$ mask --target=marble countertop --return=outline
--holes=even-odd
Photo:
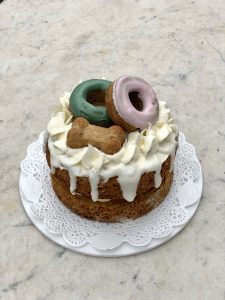
[[[0,166],[0,233],[1,237],[0,252],[0,299],[97,299],[154,300],[225,299],[225,216],[224,194],[225,188],[225,21],[224,15],[225,2],[221,0],[209,1],[124,0],[106,1],[101,0],[61,1],[42,0],[38,1],[30,0],[15,1],[5,0],[0,5]],[[135,256],[113,259],[88,257],[65,250],[42,236],[30,222],[21,205],[18,189],[18,181],[20,172],[19,163],[25,156],[27,146],[37,138],[40,132],[44,130],[59,97],[65,91],[69,91],[78,80],[104,76],[111,79],[122,74],[136,74],[149,80],[153,85],[160,99],[168,102],[187,140],[196,146],[197,153],[202,165],[204,180],[203,196],[198,210],[192,221],[178,236],[155,250]]]

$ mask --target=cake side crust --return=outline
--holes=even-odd
[[[80,194],[73,195],[70,191],[70,180],[68,172],[65,170],[56,169],[55,173],[51,175],[52,186],[56,194],[62,203],[74,212],[89,219],[106,222],[118,222],[127,219],[135,219],[149,212],[160,204],[168,193],[172,184],[173,173],[169,171],[170,169],[170,157],[163,163],[161,173],[162,179],[162,183],[159,188],[154,188],[154,172],[145,173],[141,177],[137,191],[137,195],[134,201],[130,202],[123,199],[121,189],[116,177],[111,178],[105,183],[101,182],[98,187],[99,193],[99,198],[104,199],[111,199],[107,202],[94,202],[91,198],[91,189],[89,181],[87,177],[77,177],[77,187],[76,192]],[[46,157],[50,167],[50,153],[47,148]]]
[[[70,192],[59,179],[53,173],[51,176],[53,188],[56,194],[62,203],[74,212],[78,214],[83,217],[93,220],[105,222],[119,222],[128,219],[135,219],[141,216],[146,214],[158,206],[162,202],[169,191],[172,183],[173,173],[169,172],[164,178],[161,186],[157,189],[153,187],[147,191],[137,196],[133,202],[128,202],[125,200],[120,199],[107,202],[95,202],[88,198],[86,198],[77,194],[73,195]]]
[[[123,199],[122,191],[120,185],[117,180],[117,177],[112,177],[106,182],[100,181],[99,186],[98,184],[99,199],[107,199],[114,200]],[[142,175],[138,185],[136,194],[138,195],[142,193],[147,192],[149,189],[154,187],[154,172],[147,172]],[[91,188],[90,183],[88,177],[77,177],[77,182],[76,193],[80,194],[86,198],[91,198]],[[68,190],[70,190],[70,179],[69,174],[67,170],[63,169],[62,170],[57,168],[55,171],[54,176],[59,179]],[[162,181],[170,169],[170,157],[168,157],[166,161],[162,164],[161,173]],[[46,152],[46,157],[50,167],[50,153],[47,147]]]

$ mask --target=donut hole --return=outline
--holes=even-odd
[[[101,90],[93,90],[95,91],[91,91],[87,93],[87,97],[86,98],[87,102],[95,106],[101,106],[105,105],[105,91]]]
[[[139,99],[139,92],[135,91],[131,92],[128,95],[131,103],[134,107],[136,110],[141,111],[143,110],[143,103],[141,99],[140,97]]]

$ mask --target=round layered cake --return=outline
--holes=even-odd
[[[70,93],[66,93],[60,99],[60,104],[54,113],[47,127],[48,135],[46,151],[46,156],[51,172],[52,186],[59,199],[75,213],[92,220],[108,222],[118,222],[130,219],[135,219],[147,213],[159,205],[168,193],[172,184],[173,172],[173,166],[177,145],[178,128],[165,102],[158,100],[151,86],[141,78],[129,76],[122,76],[113,82],[104,80],[93,79],[80,84]]]

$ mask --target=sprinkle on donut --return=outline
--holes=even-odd
[[[152,87],[144,80],[142,78],[130,76],[121,76],[110,85],[106,92],[106,96],[105,100],[108,113],[110,117],[114,122],[116,124],[120,126],[125,130],[129,132],[144,129],[153,124],[157,121],[159,114],[159,106],[157,98],[155,93]]]

